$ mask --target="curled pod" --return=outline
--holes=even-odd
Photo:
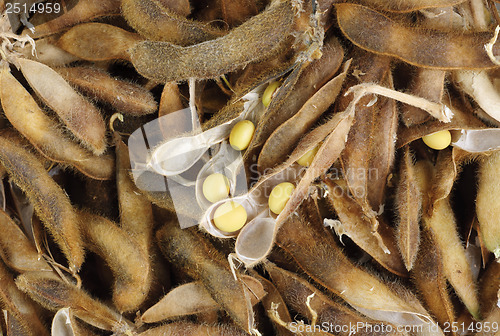
[[[290,1],[275,1],[265,11],[251,18],[241,25],[235,28],[226,35],[216,39],[187,47],[182,47],[166,42],[147,41],[138,43],[130,50],[132,63],[138,72],[147,78],[161,82],[166,82],[184,80],[191,78],[202,79],[208,79],[217,77],[244,67],[249,63],[260,61],[276,53],[288,38],[294,23],[294,10]]]

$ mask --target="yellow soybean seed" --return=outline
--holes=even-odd
[[[449,146],[451,142],[451,134],[448,130],[444,130],[442,131],[436,132],[422,137],[422,139],[427,146],[433,149],[437,150],[441,150]]]
[[[203,183],[203,187],[202,188],[204,197],[210,202],[214,203],[219,201],[225,198],[229,195],[230,187],[230,183],[227,177],[219,173],[215,173],[208,176]]]
[[[310,166],[315,156],[319,149],[319,146],[317,146],[305,153],[302,157],[297,160],[297,163],[302,166],[306,167]]]
[[[283,182],[274,187],[269,197],[268,202],[270,210],[275,214],[279,214],[284,208],[295,188],[293,184],[289,182]]]
[[[229,138],[229,142],[232,147],[237,150],[242,150],[246,149],[249,145],[251,141],[255,131],[255,126],[251,121],[247,120],[243,120],[236,123],[236,124],[231,131]]]
[[[244,207],[240,204],[234,201],[228,201],[217,208],[215,211],[213,220],[216,227],[220,230],[226,232],[234,232],[239,230],[245,225],[247,218],[247,213]]]
[[[265,90],[262,96],[262,102],[265,107],[269,106],[270,103],[274,93],[277,90],[281,83],[279,81],[275,81],[275,82],[270,83]]]

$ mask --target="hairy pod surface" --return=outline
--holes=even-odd
[[[161,82],[186,80],[190,78],[203,79],[214,78],[241,68],[252,62],[260,61],[270,56],[278,50],[288,38],[294,24],[294,11],[289,1],[280,2],[272,5],[263,12],[253,17],[224,36],[214,40],[187,47],[182,47],[166,42],[159,42],[147,41],[139,43],[131,49],[131,59],[134,66],[140,74],[147,78]],[[234,46],[241,46],[235,49]]]
[[[57,121],[45,114],[28,92],[13,76],[8,69],[4,68],[1,73],[1,79],[0,96],[3,109],[6,116],[15,128],[25,137],[45,156],[50,160],[64,164],[70,165],[89,177],[102,180],[103,179],[111,179],[114,166],[114,160],[109,155],[97,156],[66,136]]]
[[[56,241],[68,260],[70,268],[74,270],[79,269],[83,262],[84,258],[84,248],[76,213],[68,197],[65,193],[49,175],[43,166],[34,155],[18,144],[14,143],[4,136],[0,136],[0,161],[16,184],[27,194],[34,207],[37,214]]]
[[[199,43],[219,37],[224,33],[208,24],[187,19],[181,15],[177,14],[158,0],[148,0],[144,1],[132,0],[122,0],[121,3],[122,14],[130,25],[140,34],[149,40],[163,41],[182,46],[187,46]]]

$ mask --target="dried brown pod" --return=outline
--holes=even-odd
[[[176,221],[171,221],[163,226],[157,233],[157,237],[162,251],[169,260],[175,265],[183,269],[196,280],[200,280],[216,302],[225,310],[237,325],[245,331],[250,332],[254,329],[253,315],[244,291],[242,283],[234,278],[227,259],[204,238],[201,233],[197,232],[197,228],[193,228],[181,229]]]
[[[38,39],[36,42],[36,53],[33,52],[33,48],[28,47],[32,45],[28,45],[19,51],[25,58],[43,63],[44,64],[52,67],[59,66],[63,66],[81,59],[67,52],[61,48],[57,46],[57,38],[53,36],[44,38]]]
[[[414,79],[409,89],[410,93],[420,97],[422,97],[434,102],[440,102],[444,93],[444,84],[446,72],[442,70],[429,69],[425,68],[418,68]],[[415,106],[403,105],[401,112],[401,117],[405,125],[409,127],[416,124],[420,124],[431,119],[431,115]]]
[[[74,271],[78,270],[84,261],[84,248],[76,213],[70,202],[69,198],[57,183],[51,178],[46,170],[36,157],[20,145],[9,139],[4,136],[0,136],[0,161],[7,171],[12,180],[27,194],[34,206],[36,212],[65,255],[69,263],[70,268]]]
[[[424,230],[422,234],[421,245],[413,267],[412,278],[418,290],[423,302],[430,312],[436,319],[439,324],[443,326],[447,324],[456,321],[455,313],[443,268],[442,257],[431,236],[428,230]]]
[[[428,207],[424,210],[430,214],[434,205],[437,201],[447,198],[449,196],[460,169],[459,163],[456,162],[457,150],[454,148],[448,148],[440,151],[438,154],[435,165],[434,174],[429,192],[430,197]]]
[[[384,330],[382,326],[382,322],[375,321],[362,316],[344,305],[333,300],[321,292],[306,280],[294,273],[282,269],[271,263],[266,263],[265,266],[271,277],[274,284],[285,301],[293,310],[306,317],[314,325],[327,326],[332,326],[332,332],[335,331],[335,334],[347,336],[354,331],[350,328],[346,328],[342,326],[365,325],[372,325],[373,329],[368,329],[360,328],[355,332],[360,335],[373,335],[373,330]],[[391,325],[391,328],[386,328],[385,331],[381,331],[376,335],[397,335],[396,328]],[[340,328],[334,329],[337,324]]]
[[[62,308],[57,311],[52,320],[51,331],[51,335],[57,335],[80,336],[96,336],[97,334],[93,332],[88,325],[76,318],[76,317],[73,313],[71,308]]]
[[[224,36],[213,40],[187,47],[182,47],[166,42],[159,42],[147,41],[138,43],[130,50],[132,63],[138,72],[145,77],[160,82],[186,80],[190,78],[203,79],[215,78],[229,72],[242,68],[249,63],[264,60],[277,52],[287,39],[293,27],[294,19],[294,11],[291,3],[287,1],[277,1],[261,13],[253,17]],[[234,46],[240,46],[236,50]]]
[[[340,220],[324,220],[325,225],[331,226],[339,236],[346,235],[384,267],[393,273],[403,276],[407,276],[404,266],[394,235],[394,231],[383,216],[378,216],[378,237],[374,234],[371,220],[365,216],[362,208],[350,194],[346,184],[343,180],[334,181],[328,178],[322,179],[328,193],[326,197],[327,203],[334,209]]]
[[[0,236],[0,256],[7,266],[16,271],[22,273],[22,272],[39,270],[42,271],[52,271],[51,267],[45,262],[37,252],[35,248],[22,231],[14,222],[6,212],[0,209],[0,232],[3,232]]]
[[[48,310],[55,311],[66,307],[70,308],[75,316],[91,325],[101,329],[118,332],[131,331],[131,324],[119,314],[100,302],[92,298],[84,291],[66,280],[65,282],[53,272],[26,272],[16,278],[16,284],[19,289],[26,293],[34,300]]]
[[[249,334],[231,325],[212,325],[198,324],[187,322],[175,322],[154,328],[149,329],[139,334],[142,336],[162,336],[166,335],[173,336],[203,336],[207,335],[216,336],[245,336]]]
[[[110,268],[114,276],[113,297],[113,303],[120,312],[128,312],[136,310],[144,301],[148,295],[151,284],[151,265],[149,261],[149,257],[137,242],[130,237],[126,232],[111,221],[101,216],[96,215],[83,211],[79,211],[79,218],[84,235],[87,248],[99,255],[104,259]]]
[[[408,271],[412,270],[419,249],[420,239],[420,219],[422,212],[422,192],[419,187],[418,178],[414,165],[412,154],[408,146],[405,146],[399,169],[399,180],[396,190],[396,211],[398,218],[398,225],[396,233],[396,237],[401,255]]]
[[[396,142],[396,147],[400,148],[411,142],[419,139],[426,135],[434,133],[443,130],[479,130],[488,128],[488,126],[476,116],[467,109],[461,102],[454,98],[448,100],[446,96],[446,105],[450,107],[453,112],[453,117],[449,123],[444,123],[438,120],[432,119],[424,123],[408,127],[399,127]]]
[[[435,202],[431,213],[422,217],[426,229],[432,231],[432,238],[439,251],[442,256],[443,268],[445,275],[466,307],[473,316],[478,319],[480,316],[480,310],[476,282],[473,277],[470,265],[465,253],[465,249],[462,244],[458,235],[454,213],[450,204],[449,197],[445,198]]]
[[[121,3],[122,14],[130,25],[140,34],[149,40],[169,42],[176,45],[187,46],[199,43],[219,37],[223,35],[222,31],[206,23],[194,21],[176,13],[167,6],[158,0],[148,0],[144,1],[132,0],[122,0]]]
[[[304,63],[295,65],[293,70],[286,78],[271,100],[270,104],[265,111],[256,128],[255,134],[245,156],[250,157],[256,153],[278,127],[295,115],[311,96],[329,80],[338,70],[342,63],[344,52],[340,43],[336,37],[330,37],[325,40],[321,58],[308,63]]]
[[[220,13],[221,18],[229,27],[233,27],[238,25],[246,21],[250,17],[256,15],[262,7],[262,1],[256,1],[246,0],[242,1],[228,0],[217,0],[217,8]]]
[[[306,133],[328,108],[335,100],[340,91],[348,70],[350,63],[346,63],[342,72],[323,86],[301,107],[299,111],[275,130],[270,136],[264,145],[259,155],[258,166],[268,168],[273,167],[286,160],[286,159],[304,133]]]
[[[273,324],[275,331],[277,336],[291,336],[294,334],[287,327],[287,325],[283,325],[283,321],[286,324],[290,324],[292,321],[290,314],[284,301],[280,294],[272,282],[261,276],[254,270],[251,270],[251,275],[260,281],[263,287],[267,294],[262,300],[262,304],[266,310],[266,314],[270,319]],[[276,312],[279,317],[280,321],[276,321]]]
[[[341,297],[359,312],[370,318],[391,323],[395,325],[422,325],[421,333],[425,334],[432,320],[429,315],[414,296],[401,286],[387,284],[374,275],[351,263],[336,244],[331,236],[327,235],[319,226],[321,226],[320,219],[316,211],[304,203],[299,212],[299,216],[292,216],[282,226],[277,237],[277,243],[290,254],[304,272],[317,282]],[[438,328],[437,334],[442,334]],[[330,271],[335,268],[335,272]]]
[[[485,47],[494,35],[488,32],[468,33],[454,33],[430,30],[419,28],[408,28],[369,8],[361,5],[344,3],[336,5],[338,23],[345,36],[358,46],[371,52],[395,57],[413,65],[438,69],[481,69],[498,67],[492,61],[486,52]],[[493,53],[499,55],[500,51],[498,44],[493,46]]]
[[[439,1],[431,0],[406,0],[395,2],[380,0],[362,0],[361,2],[366,5],[372,7],[383,10],[399,12],[410,12],[424,9],[445,7],[458,5],[459,4],[465,2],[465,0],[437,0]]]
[[[134,183],[130,174],[130,160],[127,146],[123,142],[119,136],[115,134],[115,148],[117,165],[116,166],[116,176],[119,208],[120,210],[120,227],[129,234],[131,238],[137,242],[146,255],[150,255],[151,250],[153,243],[153,232],[154,221],[151,203],[144,197]]]
[[[17,288],[12,275],[9,272],[1,260],[0,262],[0,303],[5,312],[8,314],[11,319],[7,325],[12,333],[8,335],[29,335],[33,336],[38,335],[48,336],[50,334],[40,318],[40,309],[23,293]]]
[[[500,162],[500,152],[497,151],[482,160],[479,172],[479,179],[478,192],[476,202],[476,212],[483,241],[488,250],[494,253],[496,258],[500,258],[500,227],[498,224],[497,215],[500,210],[497,203],[493,201],[499,191],[499,186],[497,183],[500,172],[499,166]]]
[[[151,92],[147,90],[143,87],[125,80],[113,77],[103,70],[90,67],[80,66],[78,67],[69,67],[56,69],[57,72],[63,76],[69,83],[78,88],[78,90],[87,95],[109,104],[116,110],[124,115],[138,116],[153,113],[157,110],[157,104]]]
[[[189,0],[159,0],[159,2],[163,7],[167,8],[173,12],[184,17],[186,17],[191,13],[192,9]]]
[[[71,54],[83,59],[91,61],[116,60],[129,60],[130,56],[127,50],[131,48],[136,44],[144,39],[139,35],[114,26],[101,23],[87,23],[75,26],[67,32],[58,40],[57,45],[64,50]],[[106,40],[106,44],[101,42]]]
[[[39,38],[45,36],[57,33],[61,31],[69,28],[79,23],[91,21],[96,18],[120,14],[120,0],[88,0],[84,1],[78,1],[74,7],[57,18],[36,26],[34,33],[27,33],[35,38]]]
[[[76,138],[86,147],[98,155],[102,154],[106,150],[105,133],[105,126],[103,118],[99,110],[93,105],[72,89],[70,85],[56,72],[49,67],[41,63],[25,59],[19,59],[20,68],[30,85],[36,93],[50,108],[56,112],[59,117]]]
[[[25,88],[17,81],[7,68],[3,68],[1,72],[0,87],[0,94],[2,106],[5,114],[13,126],[35,146],[44,156],[53,161],[72,166],[84,174],[92,178],[99,179],[111,179],[114,166],[114,160],[109,155],[101,156],[97,156],[82,147],[77,143],[68,138],[63,132],[57,121],[45,114]]]
[[[398,116],[395,101],[385,97],[369,95],[361,98],[356,108],[356,114],[346,143],[346,147],[340,158],[344,177],[353,196],[362,207],[367,217],[374,222],[375,212],[379,212],[383,203],[387,177],[391,171],[394,159],[395,145],[393,140],[396,135]],[[348,88],[352,85],[361,82],[380,83],[392,89],[391,58],[370,54],[363,51],[357,51],[354,56],[352,68],[364,75],[358,77],[350,76],[345,87]],[[340,95],[337,110],[343,110],[354,99],[351,95]],[[376,231],[375,223],[372,231]]]
[[[218,311],[220,308],[219,304],[213,300],[210,294],[200,281],[196,281],[182,285],[173,289],[162,298],[154,305],[141,315],[141,321],[148,323],[152,323],[183,316],[197,314],[204,314],[213,311]],[[243,274],[240,278],[244,285],[244,289],[251,300],[252,306],[258,303],[266,293],[261,283],[250,276]]]
[[[480,285],[480,294],[481,308],[483,312],[491,312],[494,308],[498,301],[497,293],[500,288],[500,263],[493,261],[486,267],[485,273],[481,276]]]

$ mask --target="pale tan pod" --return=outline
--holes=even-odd
[[[65,51],[56,45],[57,39],[51,36],[46,38],[38,39],[36,42],[36,54],[33,54],[32,49],[28,45],[20,50],[24,57],[32,60],[37,61],[49,66],[63,66],[81,59]]]
[[[1,70],[0,89],[0,94],[2,106],[6,116],[13,126],[25,137],[45,156],[51,160],[73,166],[84,174],[95,179],[111,179],[114,166],[114,160],[110,155],[100,156],[95,155],[67,137],[55,120],[46,115],[38,105],[29,93],[14,77],[7,68]]]
[[[153,113],[157,110],[157,105],[151,92],[147,90],[143,87],[128,81],[111,76],[106,72],[97,68],[85,66],[79,66],[75,67],[70,67],[55,69],[60,74],[71,84],[77,87],[83,93],[109,104],[118,111],[125,115],[138,116]]]
[[[39,308],[23,293],[18,289],[11,274],[4,265],[2,261],[0,261],[0,303],[2,307],[10,316],[14,320],[8,321],[15,325],[10,326],[15,330],[18,329],[20,335],[41,336],[49,336],[48,330],[47,330],[39,318],[40,314]]]
[[[86,23],[74,27],[64,34],[58,41],[57,45],[69,53],[80,58],[91,61],[116,60],[118,59],[129,60],[130,56],[127,50],[143,39],[140,35],[127,31],[118,27],[101,23]],[[101,41],[107,41],[103,44]]]
[[[500,258],[500,226],[498,221],[500,217],[500,207],[496,199],[500,193],[500,184],[498,183],[500,176],[500,152],[498,151],[485,158],[481,163],[479,174],[479,183],[476,204],[476,211],[480,229],[484,243],[488,250],[494,253],[496,258]]]
[[[148,295],[151,283],[151,266],[149,262],[149,257],[141,248],[138,243],[131,238],[126,232],[111,221],[101,216],[96,215],[80,210],[79,214],[82,230],[86,238],[87,247],[92,251],[101,256],[109,266],[114,276],[113,297],[113,303],[120,312],[128,312],[136,310],[144,301]]]
[[[47,21],[48,22],[35,26],[35,34],[27,33],[36,38],[38,38],[56,33],[82,22],[87,22],[99,17],[114,15],[118,15],[120,12],[120,0],[86,0],[84,1],[80,1],[72,8],[67,12],[55,19]]]
[[[28,271],[42,270],[45,271],[51,271],[52,269],[37,252],[35,248],[22,231],[14,222],[6,212],[0,209],[0,232],[2,233],[0,236],[0,256],[6,264],[6,265],[20,273]]]
[[[97,155],[101,154],[106,150],[105,133],[105,124],[102,116],[99,110],[87,100],[80,95],[56,72],[49,67],[38,62],[25,59],[19,59],[20,68],[30,85],[41,99],[53,110],[57,113],[59,117],[78,140]]]
[[[197,281],[182,285],[173,289],[159,301],[155,305],[151,307],[141,316],[141,320],[146,323],[152,323],[181,316],[205,313],[222,309],[220,305],[215,301],[201,282]],[[259,302],[266,293],[261,283],[251,276],[246,275],[242,275],[241,279],[244,285],[244,289],[250,297],[253,306]]]
[[[68,260],[70,269],[74,271],[78,270],[84,261],[84,250],[77,215],[65,191],[53,180],[37,157],[25,149],[22,145],[15,142],[4,136],[0,136],[0,161],[6,169],[12,179],[28,196],[33,204],[35,211],[55,240]]]
[[[480,314],[480,307],[477,290],[477,284],[473,277],[470,265],[465,253],[465,249],[458,235],[455,216],[448,197],[434,203],[434,207],[431,214],[423,217],[424,226],[432,232],[432,236],[442,256],[444,274],[455,290],[457,294],[470,312],[475,318],[479,318]]]
[[[57,311],[62,308],[67,307],[71,309],[75,316],[88,323],[98,328],[111,331],[120,331],[124,332],[132,330],[129,322],[118,313],[102,303],[94,299],[87,293],[83,290],[77,287],[68,281],[64,281],[57,275],[53,272],[26,272],[16,278],[15,282],[18,288],[29,295],[31,298],[45,308],[51,311]]]

